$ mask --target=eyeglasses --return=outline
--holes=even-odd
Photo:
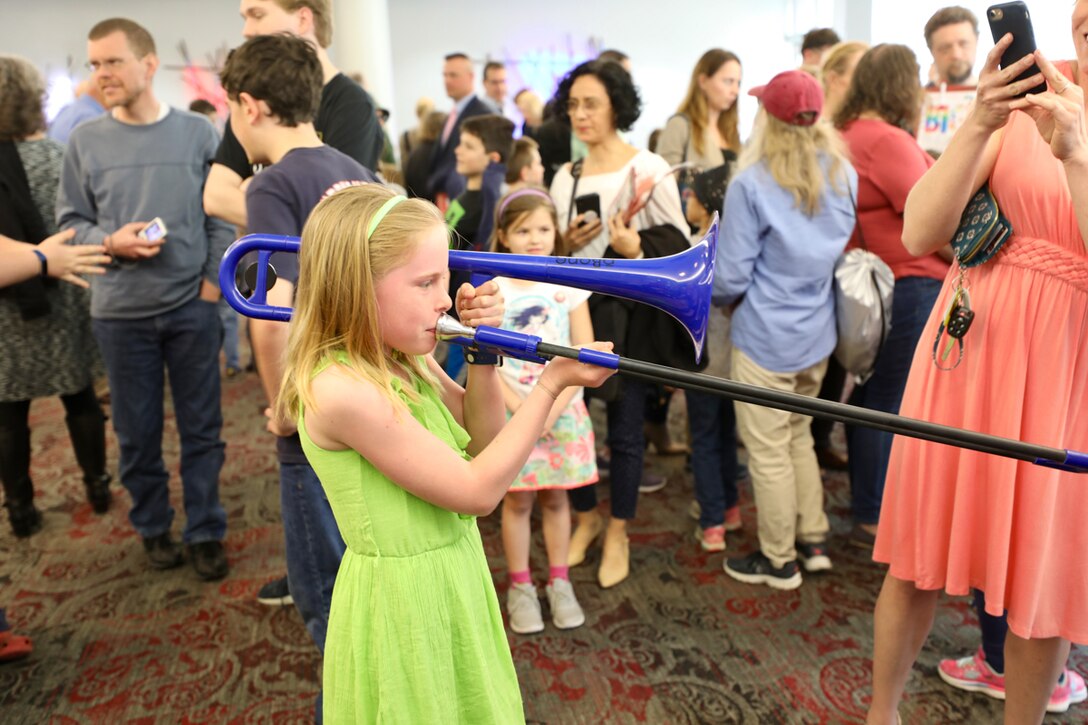
[[[95,61],[91,61],[85,64],[85,67],[92,72],[96,72],[101,68],[105,68],[107,71],[114,72],[118,70],[128,63],[128,59],[116,58],[111,58],[103,62]]]
[[[566,108],[568,115],[574,115],[580,108],[584,109],[587,113],[592,113],[604,107],[605,100],[597,98],[588,98],[583,101],[571,98],[567,101]]]

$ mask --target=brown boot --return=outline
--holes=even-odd
[[[666,424],[662,423],[644,423],[644,432],[646,441],[653,444],[655,450],[658,455],[678,455],[690,453],[690,448],[686,445],[672,442]]]
[[[601,588],[609,588],[618,584],[625,580],[629,574],[629,543],[625,526],[616,525],[614,520],[609,526],[605,536],[601,562],[598,573],[598,580]]]
[[[568,555],[568,566],[578,566],[584,561],[588,547],[599,537],[605,526],[603,518],[597,510],[586,512],[578,512],[576,527],[571,538]]]

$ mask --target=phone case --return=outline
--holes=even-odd
[[[1036,43],[1029,12],[1025,2],[1010,2],[991,6],[987,10],[987,16],[994,42],[998,41],[1007,33],[1012,33],[1013,41],[1003,54],[999,65],[1003,69],[1035,51]],[[1017,76],[1014,81],[1024,80],[1039,72],[1039,67],[1035,64]],[[1046,83],[1044,82],[1016,96],[1021,97],[1030,93],[1041,93],[1046,91]]]
[[[590,211],[594,212],[600,217],[600,202],[599,197],[596,193],[580,196],[575,199],[575,209],[577,214],[583,214]]]

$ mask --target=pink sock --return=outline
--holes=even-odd
[[[531,583],[531,571],[527,569],[523,571],[510,572],[509,576],[511,585],[520,584],[526,584]]]
[[[569,566],[549,566],[549,581],[553,581],[557,579],[569,580]]]

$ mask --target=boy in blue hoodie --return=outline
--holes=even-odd
[[[454,234],[452,248],[477,251],[487,248],[493,225],[494,208],[501,194],[506,172],[505,164],[512,150],[514,125],[510,120],[494,114],[466,118],[461,127],[460,141],[455,150],[456,171],[466,179],[466,189],[450,204],[445,217],[448,227]]]
[[[445,219],[451,234],[451,249],[481,251],[488,248],[494,222],[494,209],[501,195],[506,174],[505,164],[513,149],[514,122],[499,115],[489,114],[468,118],[461,124],[460,141],[455,149],[456,171],[466,179],[466,188],[447,208]],[[463,367],[463,352],[460,346],[450,345],[444,369],[455,380]],[[463,282],[471,280],[468,272],[451,271],[450,290],[452,296]]]

